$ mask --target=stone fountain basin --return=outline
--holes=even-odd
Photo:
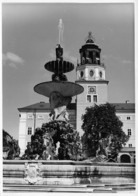
[[[72,71],[74,68],[74,66],[71,62],[67,61],[62,60],[64,61],[55,60],[57,61],[51,61],[47,63],[44,65],[45,69],[47,69],[49,71],[56,73],[66,73]]]
[[[135,165],[128,163],[93,163],[89,161],[66,161],[53,160],[55,161],[48,160],[50,161],[34,160],[3,160],[3,183],[7,185],[15,184],[22,185],[27,184],[56,185],[62,185],[85,184],[99,184],[103,183],[110,184],[118,184],[135,183]]]
[[[82,86],[72,82],[61,82],[63,81],[55,82],[51,81],[49,82],[45,82],[38,84],[34,87],[34,91],[38,93],[47,97],[50,97],[51,93],[54,92],[58,92],[65,97],[72,97],[82,93],[84,89]]]

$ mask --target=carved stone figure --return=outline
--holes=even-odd
[[[50,114],[51,120],[63,120],[67,121],[69,120],[68,116],[69,116],[67,111],[66,109],[67,105],[71,102],[71,97],[66,97],[62,96],[59,92],[52,92],[50,98],[50,106],[52,110]]]
[[[63,60],[63,48],[59,45],[61,44],[58,44],[56,50],[56,56],[57,60]]]
[[[43,154],[42,156],[43,160],[49,160],[53,159],[53,158],[55,154],[55,149],[53,144],[53,140],[50,134],[49,133],[45,133],[43,136],[43,143],[45,147],[45,151],[44,149]]]

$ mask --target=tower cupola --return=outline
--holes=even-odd
[[[100,55],[101,51],[101,49],[95,42],[91,32],[89,32],[87,38],[86,37],[86,42],[81,48],[79,51],[80,55],[80,62],[77,67],[77,80],[105,80],[105,68],[103,63],[101,63]]]
[[[100,55],[101,49],[94,43],[94,39],[91,32],[89,32],[88,37],[87,37],[85,45],[84,44],[80,50],[79,49],[80,55],[80,59],[81,65],[86,64],[96,64],[100,65]]]

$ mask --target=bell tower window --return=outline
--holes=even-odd
[[[90,60],[91,58],[91,63],[93,63],[93,52],[91,50],[89,53]]]
[[[98,51],[96,54],[96,64],[99,64],[100,66],[100,53]]]
[[[96,53],[97,52],[93,51],[93,63],[96,64]]]

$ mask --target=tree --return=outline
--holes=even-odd
[[[77,155],[79,154],[80,146],[80,140],[79,133],[68,123],[64,121],[55,121],[57,120],[46,123],[44,123],[41,128],[37,128],[34,135],[32,135],[31,139],[31,143],[29,144],[28,145],[24,155],[23,154],[22,159],[49,159],[49,155],[50,155],[50,159],[69,160],[76,160],[78,159]],[[59,141],[60,145],[58,149],[57,148],[57,144]],[[57,154],[56,152],[57,149]]]
[[[96,105],[93,107],[86,108],[86,112],[82,117],[83,122],[82,127],[84,133],[82,137],[83,148],[86,150],[88,158],[89,157],[96,157],[96,156],[98,152],[103,150],[106,156],[108,153],[112,159],[116,158],[118,153],[124,145],[125,145],[129,138],[123,131],[122,128],[123,124],[116,115],[116,111],[114,106],[108,103],[100,105]]]
[[[17,158],[15,159],[19,158],[20,153],[20,149],[18,143],[18,141],[14,139],[13,138],[11,135],[4,130],[3,131],[3,159],[13,159]]]

